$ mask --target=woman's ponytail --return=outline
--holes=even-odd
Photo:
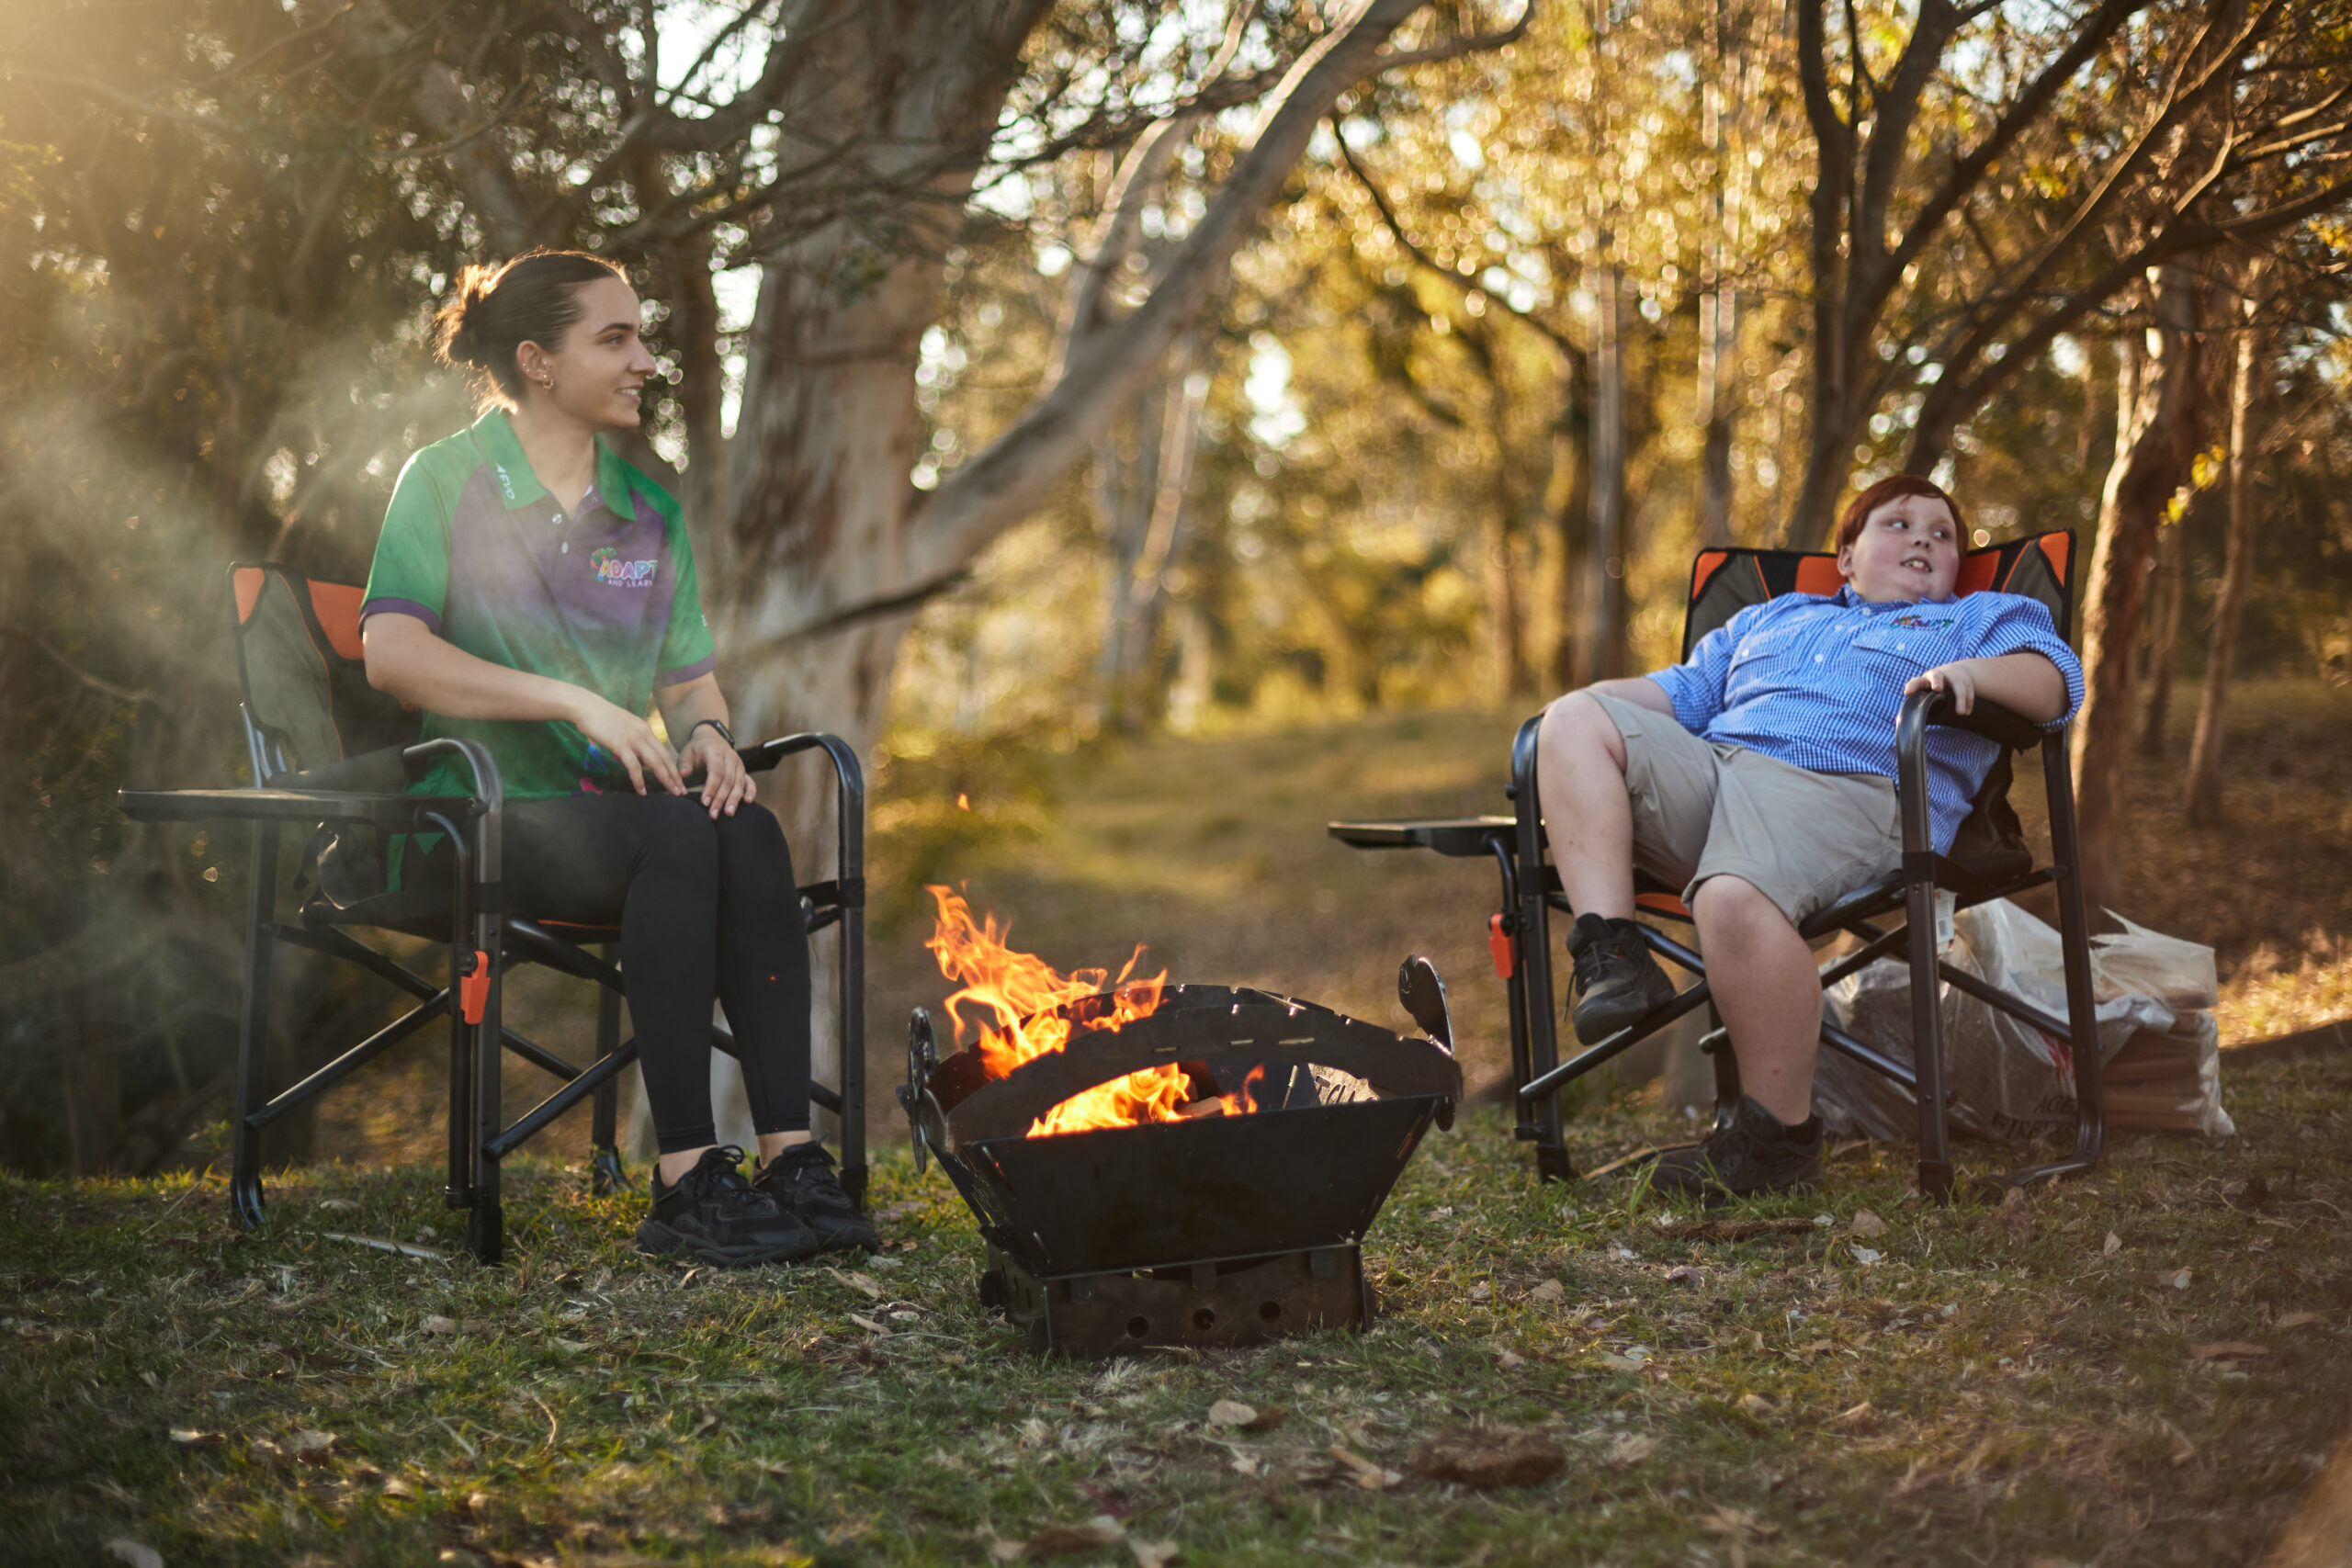
[[[583,252],[534,250],[496,267],[471,264],[461,268],[443,306],[435,313],[433,341],[441,362],[474,372],[483,403],[520,404],[524,384],[515,352],[526,341],[554,350],[582,312],[577,290],[583,285],[625,276],[613,264]]]

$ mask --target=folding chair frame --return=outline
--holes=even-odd
[[[1820,970],[1824,989],[1883,956],[1899,956],[1909,964],[1915,1067],[1893,1060],[1825,1020],[1820,1043],[1913,1092],[1919,1104],[1919,1189],[1940,1202],[1953,1190],[1937,981],[1941,980],[2039,1030],[2073,1070],[2077,1112],[2074,1149],[2063,1159],[2007,1172],[1998,1180],[2015,1186],[2089,1171],[2103,1154],[2107,1129],[2065,725],[2048,730],[1981,696],[1966,716],[1955,711],[1949,693],[1919,692],[1904,700],[1897,728],[1897,792],[1903,850],[1900,870],[1810,918],[1800,930],[1808,940],[1844,931],[1862,945]],[[1541,1180],[1566,1179],[1576,1175],[1563,1136],[1562,1089],[1701,1006],[1713,1007],[1702,960],[1690,947],[1645,925],[1642,933],[1652,951],[1701,977],[1670,1001],[1566,1061],[1560,1059],[1549,918],[1554,911],[1574,915],[1547,856],[1538,789],[1538,715],[1520,727],[1511,748],[1510,817],[1329,824],[1330,836],[1359,849],[1424,847],[1453,858],[1492,859],[1500,874],[1502,908],[1488,920],[1496,968],[1508,986],[1516,1139],[1533,1144]],[[2041,750],[2048,806],[2051,864],[1989,881],[1931,849],[1926,732],[1932,727],[1955,728],[1990,738],[2012,751]],[[2067,1018],[2058,1019],[1939,958],[1932,940],[1914,941],[1912,932],[1933,932],[1935,893],[1946,887],[1964,908],[2052,885],[2060,917]],[[1712,1060],[1716,1088],[1716,1125],[1726,1125],[1742,1092],[1726,1032],[1716,1026],[1701,1042]],[[1647,913],[1688,921],[1678,892],[1637,873],[1637,902]],[[1875,923],[1899,909],[1906,923],[1889,931]]]
[[[594,1098],[592,1179],[599,1192],[626,1180],[616,1145],[616,1077],[639,1055],[636,1042],[619,1040],[619,1000],[627,994],[623,971],[605,956],[505,908],[503,875],[503,787],[494,760],[479,742],[444,738],[403,748],[402,766],[413,780],[439,757],[458,756],[471,773],[470,795],[445,796],[269,786],[257,782],[285,775],[250,710],[241,707],[257,785],[246,789],[122,791],[121,807],[133,820],[252,823],[231,1185],[232,1213],[243,1228],[259,1228],[266,1217],[260,1154],[262,1131],[441,1017],[449,1022],[449,1093],[447,1206],[467,1212],[467,1247],[482,1263],[499,1263],[504,1252],[500,1168],[504,1158],[582,1100]],[[288,824],[370,824],[380,833],[446,833],[454,848],[447,984],[438,986],[358,941],[315,901],[294,925],[277,919],[280,831]],[[811,933],[835,924],[841,1085],[811,1084],[812,1100],[841,1119],[841,1181],[862,1207],[867,1174],[864,1107],[865,785],[857,757],[835,736],[808,732],[737,749],[748,770],[766,773],[797,751],[822,750],[834,769],[837,834],[836,878],[799,888]],[[416,999],[416,1007],[274,1097],[267,1095],[266,1062],[274,954],[281,942],[356,963]],[[582,1069],[503,1024],[503,975],[519,961],[542,964],[599,985],[598,1059]],[[503,1125],[503,1055],[509,1051],[560,1080],[561,1087],[510,1125]],[[730,1031],[714,1022],[713,1043],[733,1055]],[[582,940],[614,942],[617,931],[587,930]]]

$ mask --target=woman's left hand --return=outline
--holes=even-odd
[[[698,726],[680,755],[681,773],[690,775],[699,771],[704,776],[698,792],[700,800],[715,820],[722,812],[732,817],[740,804],[756,799],[755,784],[733,746],[724,739],[714,726]]]
[[[1962,660],[1932,668],[1911,679],[1903,689],[1905,696],[1920,690],[1950,691],[1957,714],[1966,715],[1972,712],[1977,691],[1972,660]]]

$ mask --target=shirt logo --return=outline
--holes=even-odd
[[[1912,613],[1892,618],[1889,624],[1894,626],[1911,629],[1938,629],[1956,625],[1956,617],[1929,619]]]
[[[658,569],[658,558],[625,561],[612,547],[601,547],[591,553],[589,560],[597,581],[609,586],[627,588],[646,588],[651,585]]]

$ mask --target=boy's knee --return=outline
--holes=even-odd
[[[1766,929],[1792,925],[1777,903],[1753,883],[1735,874],[1710,875],[1700,886],[1691,902],[1693,918],[1703,925]]]
[[[1622,768],[1623,739],[1612,718],[1589,691],[1579,689],[1555,699],[1546,708],[1539,736],[1539,744],[1548,751],[1577,758],[1604,755]]]

